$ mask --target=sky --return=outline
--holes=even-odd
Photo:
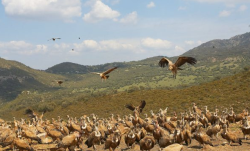
[[[136,61],[155,56],[177,56],[205,42],[215,39],[227,39],[250,31],[250,0],[1,0],[0,9],[0,57],[9,60],[16,60],[32,68],[44,70],[57,64],[64,62],[70,62],[85,65],[95,65],[114,62],[121,62]],[[61,38],[54,41],[51,38]]]

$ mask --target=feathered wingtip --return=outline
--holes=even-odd
[[[193,65],[197,63],[197,60],[195,58],[191,57],[188,58],[190,59],[189,62],[192,66]]]
[[[30,109],[26,109],[25,112],[25,114],[33,114],[33,111]]]

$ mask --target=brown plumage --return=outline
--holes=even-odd
[[[125,142],[128,148],[132,146],[135,142],[136,140],[136,136],[133,130],[131,129],[129,133],[126,135],[125,136]]]
[[[248,119],[246,116],[243,120],[243,125],[241,129],[245,139],[246,139],[246,135],[250,135],[250,125],[248,121]]]
[[[61,148],[61,147],[66,149],[67,148],[71,147],[72,146],[76,146],[78,142],[78,138],[80,137],[80,133],[77,131],[76,131],[71,134],[64,137],[63,138],[61,142],[59,142],[58,147]]]
[[[39,142],[40,143],[41,143],[41,139],[33,132],[29,130],[23,130],[22,136],[28,138],[32,140],[35,140]]]
[[[109,69],[106,71],[101,73],[95,72],[91,72],[91,73],[100,75],[100,76],[102,80],[102,81],[108,79],[109,77],[110,76],[106,74],[108,74],[114,70],[118,68],[119,67],[115,67],[110,69]]]
[[[215,124],[211,127],[210,126],[206,132],[206,134],[212,138],[214,137],[212,136],[216,136],[217,140],[218,138],[218,134],[221,130],[221,128],[219,124],[219,120],[217,120]]]
[[[168,65],[169,66],[169,70],[173,73],[173,78],[175,78],[176,80],[177,70],[183,70],[180,68],[179,67],[186,63],[188,63],[192,65],[196,64],[197,60],[195,58],[191,57],[179,57],[177,61],[174,63],[166,58],[164,56],[159,62],[159,66],[163,68]]]
[[[109,149],[110,151],[114,151],[120,144],[121,137],[119,132],[116,132],[109,137],[111,138],[109,138],[105,141],[105,145],[104,149]]]
[[[32,110],[30,109],[26,109],[25,112],[25,114],[29,116],[31,118],[37,118],[38,115]]]
[[[58,80],[56,81],[59,85],[60,87],[63,82],[62,80]]]
[[[194,135],[195,140],[196,140],[201,144],[203,145],[208,144],[211,146],[213,146],[212,142],[211,142],[210,138],[207,134],[202,132],[201,127],[201,126],[200,124],[197,128],[197,130],[194,134],[193,137]]]
[[[14,143],[19,150],[24,150],[33,151],[34,149],[28,144],[29,143],[25,141],[25,140],[17,138],[17,139],[14,140]]]
[[[141,151],[146,150],[150,150],[154,147],[155,143],[154,137],[150,136],[147,136],[143,138],[140,142],[140,150],[143,150]]]
[[[96,150],[96,146],[94,145],[100,145],[101,143],[101,134],[97,127],[95,125],[93,129],[95,130],[90,134],[90,135],[86,141],[85,142],[85,143],[88,147],[89,148],[93,146],[94,150]]]
[[[135,107],[134,105],[130,104],[125,105],[125,107],[133,111],[135,110],[140,114],[145,106],[146,104],[145,100],[142,100],[139,106]]]
[[[237,136],[237,135],[232,132],[228,131],[227,129],[227,125],[225,125],[227,124],[223,125],[223,130],[221,134],[222,138],[227,140],[230,146],[232,142],[235,143],[239,143],[241,146],[242,144],[241,138],[240,140]]]

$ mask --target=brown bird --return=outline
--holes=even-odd
[[[239,143],[239,145],[242,145],[242,142],[240,138],[238,138],[236,134],[232,132],[228,131],[227,126],[225,123],[223,126],[223,130],[221,134],[222,138],[227,140],[230,146],[232,142],[235,143]]]
[[[121,137],[119,133],[120,132],[116,132],[109,137],[111,138],[108,138],[105,142],[105,149],[109,149],[110,151],[114,151],[120,144]]]
[[[241,128],[242,132],[246,141],[247,138],[246,135],[250,135],[250,125],[248,121],[248,118],[246,117],[245,116],[243,120],[242,123],[243,121],[243,126]]]
[[[60,87],[63,82],[62,80],[58,80],[56,81],[59,85]]]
[[[146,150],[150,150],[154,147],[155,143],[155,140],[153,136],[148,136],[144,137],[142,140],[141,138],[140,145],[140,150],[143,150],[141,151]]]
[[[38,115],[37,116],[37,112],[36,114],[33,110],[29,109],[26,109],[25,111],[25,115],[27,115],[31,118],[35,118],[36,119]]]
[[[108,74],[114,70],[118,68],[119,67],[116,67],[109,69],[106,71],[101,73],[95,72],[91,72],[91,73],[100,75],[100,76],[103,82],[103,78],[105,80],[109,78],[109,75],[106,74]]]
[[[140,105],[136,107],[134,105],[130,104],[125,105],[125,107],[133,111],[136,110],[138,110],[136,111],[140,114],[145,106],[146,104],[145,100],[142,100]]]
[[[186,63],[188,63],[192,65],[196,64],[197,60],[195,58],[191,57],[179,57],[177,61],[174,63],[166,58],[164,56],[159,62],[159,66],[163,68],[168,65],[169,70],[173,73],[173,78],[175,78],[176,80],[177,70],[183,70],[180,68],[179,67]]]
[[[19,150],[24,150],[33,151],[34,149],[30,146],[28,142],[22,139],[20,139],[18,138],[14,140],[14,143]]]
[[[136,140],[136,136],[133,130],[131,129],[127,135],[125,135],[125,142],[128,148],[131,147],[131,149]]]
[[[80,136],[80,133],[77,131],[76,131],[71,134],[64,137],[63,138],[61,142],[60,141],[58,147],[61,148],[61,147],[66,149],[67,148],[71,147],[69,146],[74,146],[74,148],[77,144]]]
[[[202,132],[201,125],[198,125],[196,130],[198,130],[194,133],[193,137],[196,138],[194,139],[198,141],[200,145],[203,144],[201,145],[209,144],[210,146],[214,146],[213,145],[210,139],[210,138],[206,133]]]
[[[57,39],[62,39],[60,38],[52,38],[47,41],[53,40],[54,41]]]

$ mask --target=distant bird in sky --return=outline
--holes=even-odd
[[[91,73],[100,75],[100,76],[103,82],[103,78],[105,80],[109,78],[109,75],[106,74],[108,74],[114,70],[118,68],[119,67],[116,67],[109,69],[106,71],[101,73],[95,72],[91,72]]]
[[[80,37],[79,38],[80,40]]]
[[[74,49],[71,50],[74,51]]]
[[[184,70],[180,68],[179,67],[186,63],[188,63],[192,65],[196,64],[197,60],[195,58],[191,57],[179,57],[177,61],[174,63],[166,58],[164,56],[159,62],[159,66],[163,68],[168,65],[169,70],[173,73],[173,78],[175,78],[176,80],[177,70]]]
[[[53,40],[54,41],[57,39],[62,39],[60,38],[52,38],[47,41]]]

